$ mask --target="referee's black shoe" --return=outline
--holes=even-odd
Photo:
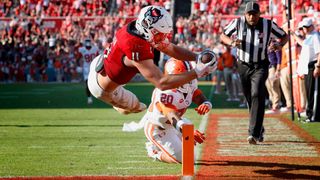
[[[259,138],[258,139],[259,142],[263,142],[264,140],[265,129],[263,128]]]
[[[252,136],[249,136],[247,139],[248,143],[251,144],[256,145],[258,140],[258,139]]]

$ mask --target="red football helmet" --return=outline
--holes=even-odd
[[[164,73],[167,74],[180,74],[189,71],[193,69],[193,67],[190,62],[187,61],[183,61],[172,58],[170,58],[166,63],[164,69]],[[191,92],[197,88],[197,80],[194,79],[188,83],[183,85],[176,89],[179,91],[183,93],[186,93]]]

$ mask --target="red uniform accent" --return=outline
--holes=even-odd
[[[196,89],[194,93],[193,94],[192,98],[193,102],[195,98],[196,97],[200,95],[204,93],[199,89]]]
[[[134,28],[135,20],[117,31],[115,40],[112,44],[110,52],[108,56],[104,61],[104,67],[105,71],[111,80],[119,84],[124,84],[128,82],[139,72],[137,68],[133,67],[128,67],[124,65],[123,61],[124,57],[126,57],[131,60],[137,61],[141,61],[154,58],[153,48],[151,46],[147,41],[140,36],[139,36],[130,31]]]

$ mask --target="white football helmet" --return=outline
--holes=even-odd
[[[193,68],[190,62],[186,61],[183,61],[172,58],[170,58],[166,63],[164,69],[164,73],[167,74],[180,74],[189,71],[191,71]],[[177,88],[177,90],[183,93],[187,93],[190,92],[190,94],[193,90],[197,89],[197,80],[195,79]]]
[[[158,6],[156,6],[152,5],[154,6],[147,6],[141,9],[141,10],[136,21],[136,28],[140,33],[144,35],[146,40],[150,42],[159,41],[163,40],[172,32],[173,28],[173,22],[170,14],[166,11],[164,7]],[[162,37],[155,37],[155,35],[159,36],[160,35]]]

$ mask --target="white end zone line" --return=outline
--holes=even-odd
[[[201,132],[205,132],[207,126],[208,120],[208,116],[210,113],[210,112],[206,114],[202,117],[199,127],[199,131]],[[202,146],[204,145],[197,145],[195,148],[195,155],[196,159],[194,160],[196,160],[200,159],[202,151]],[[209,100],[211,103],[211,101],[213,97],[214,87],[212,84],[210,92]],[[199,166],[194,165],[195,173],[198,171]]]

